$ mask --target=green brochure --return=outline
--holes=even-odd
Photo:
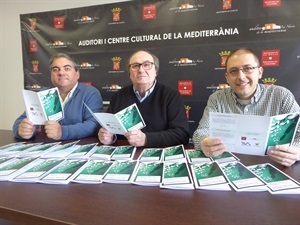
[[[7,163],[5,163],[1,164],[0,169],[0,181],[6,181],[12,179],[20,174],[29,167],[32,162],[36,160],[36,158],[14,158],[11,160],[7,161]]]
[[[59,93],[58,87],[53,88],[37,92],[29,90],[23,90],[23,97],[25,104],[27,118],[34,124],[37,125],[44,125],[46,121],[51,120],[55,121],[59,121],[64,118],[62,103]]]
[[[187,158],[188,162],[191,164],[199,164],[208,163],[212,161],[213,160],[209,157],[205,156],[205,155],[202,150],[188,149],[186,150],[185,151]]]
[[[114,151],[116,147],[112,146],[108,146],[103,145],[99,146],[96,146],[96,149],[90,157],[92,159],[99,159],[110,160],[111,156]]]
[[[40,159],[42,158],[38,159],[34,162],[32,163],[32,167],[31,167],[24,171],[19,175],[13,179],[12,180],[12,181],[17,182],[36,182],[41,179],[47,174],[47,172],[54,168],[56,166],[64,160],[62,159]]]
[[[217,162],[208,162],[210,163],[200,164],[195,164],[191,165],[192,176],[193,176],[195,187],[197,189],[218,190],[231,190],[231,189],[224,175]]]
[[[81,183],[91,183],[93,184],[102,183],[102,178],[105,173],[110,167],[112,165],[113,161],[97,160],[91,160],[86,164],[80,172],[72,181],[72,182]]]
[[[138,160],[142,162],[158,162],[162,161],[163,157],[162,159],[163,153],[163,149],[161,148],[144,148],[139,157]]]
[[[111,167],[107,170],[103,177],[103,182],[114,183],[131,183],[132,176],[135,170],[137,163],[137,161],[133,160],[122,160],[118,161],[114,161],[114,162]]]
[[[42,143],[30,143],[26,144],[23,144],[17,145],[2,153],[1,151],[1,157],[8,156],[12,156],[17,157],[31,150]]]
[[[55,150],[55,149],[59,147],[60,142],[55,142],[53,143],[47,143],[39,145],[29,149],[30,150],[23,152],[25,153],[20,154],[19,157],[39,157],[48,153]]]
[[[69,155],[76,150],[80,148],[80,147],[81,146],[76,144],[81,140],[78,140],[64,144],[61,144],[54,150],[40,157],[43,158],[65,158]]]
[[[66,184],[70,182],[78,173],[81,167],[85,165],[87,162],[86,160],[74,159],[66,159],[53,169],[48,172],[47,175],[42,178],[42,179],[38,181],[42,183],[57,184]]]
[[[117,146],[111,156],[111,159],[114,160],[129,160],[133,159],[134,155],[136,151],[136,148],[137,147],[128,145],[129,146]]]
[[[290,177],[282,171],[278,169],[274,166],[268,163],[264,163],[266,164],[261,164],[249,166],[247,167],[266,183],[269,189],[268,191],[272,194],[300,194],[300,186],[299,182]]]
[[[79,147],[74,151],[70,153],[67,157],[67,158],[74,159],[89,159],[90,155],[92,155],[95,150],[98,143],[91,143],[93,144],[78,145]]]
[[[230,152],[224,152],[218,156],[212,157],[211,156],[212,161],[215,161],[219,163],[232,162],[239,161],[239,158],[235,156],[235,155]]]
[[[163,172],[163,176],[162,181],[160,185],[161,188],[176,189],[194,189],[194,186],[192,178],[190,173],[189,168],[186,162],[164,162]]]
[[[231,163],[226,163],[220,164],[220,167],[233,189],[237,191],[267,191],[267,187],[264,182],[257,177],[256,175],[240,162],[229,162]]]
[[[266,155],[270,147],[277,145],[289,145],[293,142],[297,129],[299,121],[299,112],[278,115],[270,117],[269,116],[247,115],[228,113],[222,113],[210,112],[210,131],[209,136],[213,138],[220,138],[229,152],[234,152],[243,154],[258,155]]]
[[[181,162],[186,162],[185,150],[183,145],[181,144],[182,145],[173,146],[165,148],[163,150],[164,161]]]
[[[140,162],[137,169],[135,174],[133,176],[133,184],[149,186],[159,186],[161,182],[163,170],[163,162]]]
[[[120,111],[115,114],[102,112],[103,113],[95,113],[84,103],[83,103],[87,108],[100,125],[110,132],[116,134],[124,135],[126,132],[134,130],[139,130],[145,127],[146,125],[138,108],[135,102],[134,104],[133,104]]]

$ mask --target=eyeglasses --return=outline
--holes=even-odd
[[[253,66],[244,66],[246,67],[238,68],[233,68],[228,71],[228,73],[230,76],[234,76],[233,77],[238,75],[239,73],[239,71],[241,71],[245,74],[250,74],[254,72],[254,69],[259,68],[259,66],[251,67]]]
[[[129,64],[129,66],[128,66],[132,71],[136,71],[140,69],[140,67],[141,65],[144,70],[148,70],[152,69],[152,67],[154,63],[152,62],[145,62],[143,63],[137,63]]]

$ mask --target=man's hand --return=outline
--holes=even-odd
[[[292,165],[298,160],[300,159],[300,151],[296,147],[284,145],[277,145],[269,149],[268,154],[269,155],[271,159],[280,164],[288,167]]]
[[[114,134],[111,133],[104,128],[100,128],[99,132],[98,133],[98,138],[101,143],[105,145],[113,144],[112,143],[114,138]]]
[[[136,131],[132,131],[125,133],[125,137],[126,137],[130,145],[137,147],[145,146],[146,142],[146,137],[145,133],[144,133],[140,130],[134,130]]]
[[[60,140],[62,135],[62,130],[61,126],[58,122],[54,121],[47,121],[45,124],[45,132],[48,138],[51,138],[55,140]]]
[[[18,128],[18,134],[24,139],[30,139],[33,135],[35,131],[35,127],[31,121],[29,119],[25,118],[26,119],[23,119]]]
[[[213,157],[217,156],[221,154],[225,151],[225,147],[221,140],[219,139],[212,139],[209,137],[205,137],[200,144],[203,152],[207,157]]]

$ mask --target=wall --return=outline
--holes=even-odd
[[[4,129],[11,130],[14,121],[24,110],[24,105],[21,93],[24,81],[21,46],[20,21],[20,14],[29,13],[49,11],[63,9],[74,8],[95,5],[106,4],[116,2],[124,2],[129,0],[87,0],[83,1],[65,0],[18,0],[0,0],[0,34],[1,32],[0,41],[0,129]]]

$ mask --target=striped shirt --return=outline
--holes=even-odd
[[[298,103],[297,103],[293,94],[287,89],[283,87],[275,85],[270,86],[262,84],[258,84],[257,89],[255,95],[251,98],[250,103],[244,104],[238,99],[236,95],[231,88],[228,88],[214,92],[209,98],[198,127],[195,131],[193,135],[193,140],[195,149],[201,149],[200,146],[201,141],[206,137],[209,136],[209,112],[229,113],[249,115],[272,116],[294,112],[300,112],[300,108]],[[300,124],[298,124],[298,128],[295,137],[294,142],[291,144],[300,149]]]

